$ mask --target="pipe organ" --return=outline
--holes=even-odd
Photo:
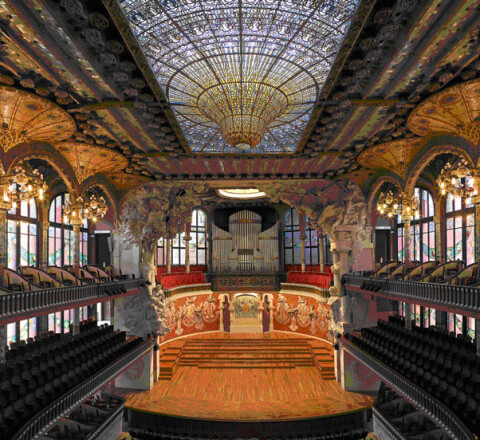
[[[228,232],[214,225],[212,229],[213,237],[213,271],[218,272],[274,272],[279,270],[278,245],[278,223],[261,233],[262,223],[261,216],[251,211],[243,210],[229,216],[229,228]]]

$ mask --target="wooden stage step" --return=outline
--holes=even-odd
[[[216,339],[197,337],[171,342],[162,349],[160,355],[160,380],[170,380],[175,372],[180,367],[192,367],[203,369],[291,369],[301,367],[318,367],[324,380],[335,380],[333,351],[332,347],[318,340],[305,338],[271,338],[267,337],[254,339],[248,337],[244,338],[238,337]]]

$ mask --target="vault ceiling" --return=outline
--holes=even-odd
[[[412,136],[405,122],[417,104],[445,88],[478,77],[480,69],[478,58],[480,11],[475,0],[460,0],[454,3],[437,0],[361,0],[351,20],[351,24],[333,62],[327,56],[330,69],[315,77],[316,97],[313,107],[304,114],[304,126],[285,150],[272,155],[266,147],[257,154],[246,154],[216,147],[217,155],[191,141],[184,121],[169,100],[168,91],[146,56],[117,0],[6,0],[0,3],[0,83],[37,94],[61,106],[75,119],[76,131],[70,141],[97,144],[114,150],[128,158],[128,167],[106,177],[123,182],[124,188],[147,179],[170,180],[201,180],[240,182],[267,180],[365,179],[370,175],[355,159],[364,149]]]

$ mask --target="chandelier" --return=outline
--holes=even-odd
[[[98,218],[102,218],[106,213],[108,208],[104,197],[93,194],[86,197],[85,199],[79,196],[73,198],[73,201],[69,199],[63,207],[63,219],[64,223],[68,223],[74,225],[81,225],[86,220],[91,220],[95,223]]]
[[[439,187],[441,195],[451,194],[456,197],[461,197],[469,200],[477,194],[473,187],[474,181],[474,170],[471,170],[466,160],[464,158],[453,164],[448,162],[441,171],[437,179],[437,183]],[[471,201],[467,201],[468,205]]]
[[[404,192],[399,193],[398,197],[390,190],[386,193],[380,193],[377,202],[377,210],[380,215],[390,218],[399,215],[401,216],[402,220],[410,220],[419,215],[419,201],[417,197],[410,197]]]
[[[12,173],[0,175],[0,183],[3,187],[3,202],[7,204],[11,208],[16,209],[21,201],[30,200],[36,198],[43,200],[44,194],[47,189],[47,186],[38,170],[31,170],[21,166],[18,166],[14,168]]]
[[[316,1],[268,0],[264,1],[214,0],[158,1],[144,0],[118,0],[120,5],[172,109],[191,149],[195,152],[236,152],[275,153],[294,152],[311,115],[314,104],[331,68],[358,4],[357,0]]]

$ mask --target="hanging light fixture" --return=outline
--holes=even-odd
[[[437,178],[437,182],[441,195],[445,196],[445,195],[450,194],[456,197],[461,197],[467,199],[467,204],[471,203],[471,198],[478,195],[474,187],[474,175],[476,170],[471,170],[468,163],[464,158],[454,163],[448,162],[441,171],[439,177]]]
[[[79,225],[83,223],[85,219],[95,221],[100,218],[103,218],[107,211],[108,207],[106,202],[103,196],[99,196],[92,194],[85,197],[85,199],[79,196],[70,198],[63,207],[63,222],[72,224],[73,225]]]
[[[419,200],[416,196],[410,197],[404,192],[399,193],[398,196],[393,193],[391,189],[385,193],[380,193],[377,203],[377,210],[380,215],[392,218],[395,216],[400,215],[403,221],[419,216]]]
[[[0,185],[3,186],[3,201],[10,208],[16,209],[18,205],[21,201],[35,199],[43,200],[47,187],[47,186],[43,179],[43,175],[37,170],[31,170],[22,166],[18,166],[14,168],[12,173],[0,175]]]

